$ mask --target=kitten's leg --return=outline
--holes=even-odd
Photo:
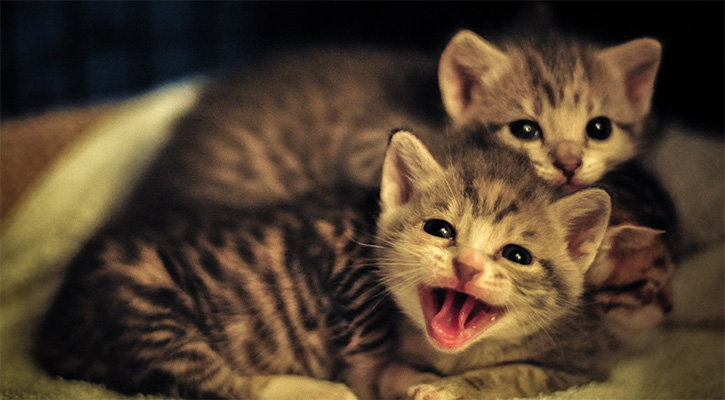
[[[514,364],[502,366],[468,371],[460,375],[450,377],[423,384],[414,385],[407,390],[407,400],[442,400],[492,398],[530,397],[542,393],[549,393],[572,386],[592,381],[591,377],[581,374],[574,374],[562,371],[525,364]]]

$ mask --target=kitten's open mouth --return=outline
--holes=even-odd
[[[500,320],[506,312],[505,308],[488,304],[468,294],[449,288],[439,288],[420,286],[418,290],[429,336],[435,343],[443,349],[451,351],[460,350],[472,342],[484,331]]]

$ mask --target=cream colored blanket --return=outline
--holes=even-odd
[[[35,185],[3,225],[0,254],[0,398],[87,399],[126,398],[99,385],[50,377],[36,367],[28,354],[34,326],[58,284],[63,265],[114,208],[168,137],[170,122],[194,103],[199,84],[186,82],[162,88],[124,103],[121,107],[87,130],[76,144],[64,153]],[[649,164],[661,176],[677,203],[691,251],[679,268],[676,283],[677,306],[674,313],[663,326],[635,342],[624,361],[616,367],[608,381],[572,388],[542,398],[591,399],[618,398],[724,398],[725,356],[723,326],[725,279],[723,176],[723,140],[684,135],[682,129],[670,129],[665,140],[652,154]]]

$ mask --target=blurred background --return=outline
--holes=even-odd
[[[235,63],[244,63],[271,49],[309,44],[356,43],[415,48],[439,55],[448,40],[458,29],[467,28],[489,37],[509,29],[514,21],[535,23],[544,4],[557,26],[607,45],[616,44],[642,36],[655,37],[664,43],[664,56],[655,95],[655,111],[697,127],[724,132],[724,100],[725,2],[557,2],[532,4],[527,2],[203,2],[88,1],[35,2],[1,1],[0,5],[1,51],[0,117],[4,120],[68,106],[84,105],[133,95],[161,84]]]

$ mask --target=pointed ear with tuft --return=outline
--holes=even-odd
[[[380,194],[382,210],[403,205],[409,202],[415,190],[419,189],[421,183],[443,173],[443,169],[434,158],[424,144],[412,133],[405,131],[397,131],[391,137],[385,154],[382,172],[381,190]]]
[[[621,253],[644,248],[652,244],[655,239],[667,231],[637,225],[625,224],[608,228],[604,237],[601,248],[605,248],[616,253]]]
[[[602,189],[585,189],[562,198],[553,204],[554,214],[563,224],[566,236],[567,250],[576,264],[584,271],[592,264],[602,241],[609,222],[611,211],[611,201],[609,195]]]
[[[661,58],[662,46],[657,40],[648,38],[641,38],[619,45],[607,48],[599,52],[598,58],[613,67],[623,79],[626,96],[638,118],[644,117],[650,110],[655,81]]]
[[[476,92],[483,90],[483,85],[496,77],[500,71],[504,70],[509,64],[509,57],[499,49],[471,31],[463,30],[456,34],[446,47],[441,57],[439,67],[439,83],[444,105],[449,116],[455,121],[459,120],[473,102],[473,98]]]

